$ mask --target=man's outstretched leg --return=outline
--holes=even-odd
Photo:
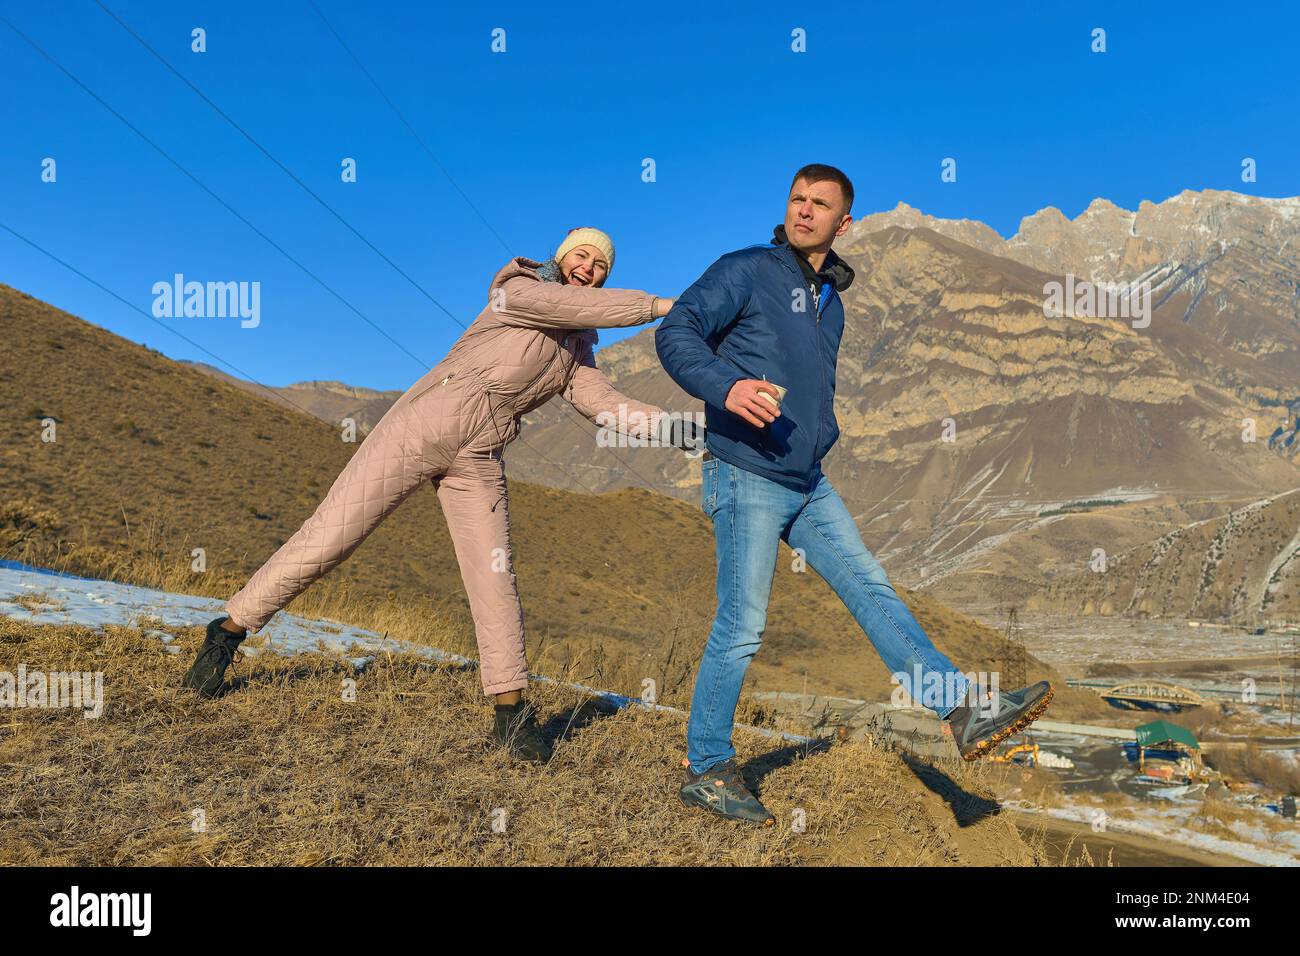
[[[991,699],[984,689],[972,689],[966,677],[938,650],[892,586],[880,564],[866,548],[849,511],[824,475],[789,530],[788,543],[803,550],[809,564],[830,584],[854,616],[888,668],[913,699],[949,721],[958,750],[964,759],[973,760],[1038,718],[1050,702],[1054,690],[1044,681],[1027,688],[992,692]]]

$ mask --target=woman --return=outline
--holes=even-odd
[[[433,481],[450,531],[474,619],[484,692],[496,697],[494,737],[523,759],[544,762],[551,752],[522,693],[528,682],[522,612],[511,558],[507,494],[501,449],[518,435],[519,417],[559,394],[590,420],[627,404],[626,420],[640,438],[656,436],[663,410],[622,396],[595,366],[596,328],[630,327],[666,316],[674,300],[637,291],[602,288],[615,261],[612,240],[597,228],[572,229],[547,264],[515,257],[492,279],[488,304],[440,363],[414,384],[388,411],[363,442],[315,512],[226,605],[227,616],[213,621],[184,683],[211,698],[225,688],[224,674],[239,644],[312,583],[350,555],[390,512],[427,479]]]

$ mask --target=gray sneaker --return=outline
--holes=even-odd
[[[686,782],[678,792],[683,805],[700,807],[725,817],[767,827],[775,824],[775,817],[770,813],[744,784],[734,760],[728,760],[697,775],[691,772],[687,761],[683,761],[686,766]]]
[[[988,712],[983,712],[980,707],[958,706],[947,717],[955,743],[962,758],[970,762],[987,754],[1003,740],[1019,732],[1041,716],[1055,694],[1052,685],[1045,680],[1028,687],[999,693],[995,708],[990,706]]]

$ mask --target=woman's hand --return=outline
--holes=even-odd
[[[675,304],[675,298],[656,297],[652,310],[652,318],[657,319],[665,317]]]
[[[664,443],[688,451],[688,457],[699,457],[706,449],[707,433],[705,425],[692,418],[664,413],[658,423],[658,439]]]

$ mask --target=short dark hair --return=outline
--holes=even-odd
[[[801,168],[795,175],[791,185],[791,190],[801,178],[810,184],[825,181],[833,181],[839,185],[846,200],[846,212],[851,210],[854,199],[854,191],[852,183],[844,172],[833,166],[822,164],[810,164]]]

